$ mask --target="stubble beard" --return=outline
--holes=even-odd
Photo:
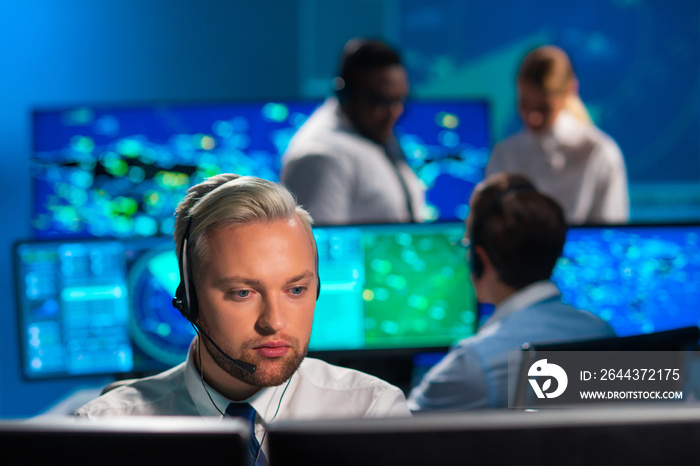
[[[205,337],[199,336],[200,341],[204,343],[205,348],[217,366],[233,377],[249,385],[259,387],[269,387],[281,385],[292,377],[297,370],[308,353],[308,342],[302,346],[298,339],[289,337],[287,339],[290,343],[290,349],[287,355],[280,358],[265,358],[252,351],[248,352],[242,357],[234,356],[234,352],[217,342],[217,343],[226,354],[235,359],[239,359],[247,363],[254,364],[257,368],[252,374],[241,368],[223,354]],[[253,347],[258,343],[248,342],[244,347]],[[205,332],[209,333],[205,328]]]

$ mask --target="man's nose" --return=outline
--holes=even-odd
[[[282,306],[280,297],[267,295],[262,298],[262,307],[257,321],[257,325],[261,332],[268,334],[273,334],[280,331],[286,327],[287,322],[283,306]]]

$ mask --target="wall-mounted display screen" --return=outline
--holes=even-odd
[[[34,195],[32,225],[36,238],[148,237],[171,233],[173,211],[189,187],[213,175],[229,172],[278,181],[282,156],[292,136],[318,105],[320,101],[249,102],[179,105],[148,105],[124,107],[84,107],[35,111],[33,116],[34,150],[30,166]],[[425,185],[428,207],[424,215],[427,221],[466,218],[468,200],[474,185],[482,179],[490,151],[489,110],[486,101],[470,100],[409,101],[395,131],[408,161]]]

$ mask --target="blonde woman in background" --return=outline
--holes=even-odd
[[[623,223],[629,221],[629,199],[626,169],[622,153],[614,140],[595,126],[578,94],[578,82],[568,57],[564,51],[554,46],[543,46],[529,53],[522,62],[517,78],[518,110],[525,128],[495,146],[486,170],[486,176],[500,172],[519,172],[530,178],[540,190],[551,195],[563,206],[568,222],[573,224],[592,223]]]

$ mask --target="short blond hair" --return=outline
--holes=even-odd
[[[207,236],[210,231],[224,227],[298,218],[309,235],[311,242],[315,245],[312,229],[313,221],[311,215],[297,204],[292,194],[285,188],[279,184],[259,178],[232,174],[221,174],[207,179],[201,183],[190,188],[187,195],[176,208],[174,239],[178,258],[181,258],[181,251],[184,235],[188,234],[188,253],[195,282],[202,263],[206,261],[210,253]]]

